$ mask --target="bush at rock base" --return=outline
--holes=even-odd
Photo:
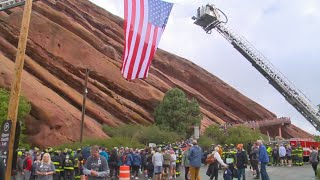
[[[88,146],[99,145],[97,146],[105,147],[109,149],[111,149],[115,147],[125,147],[140,148],[144,148],[145,146],[132,138],[124,137],[112,137],[114,138],[106,139],[85,139],[81,144],[80,142],[63,144],[63,145],[55,147],[54,149],[57,150],[62,150],[66,148],[76,150],[76,149]]]
[[[183,136],[179,135],[178,133],[162,130],[157,126],[153,125],[154,126],[148,126],[148,127],[140,125],[128,124],[129,125],[124,125],[117,128],[115,128],[107,126],[103,126],[103,131],[107,134],[113,138],[120,137],[124,137],[131,138],[137,141],[141,144],[148,145],[148,143],[155,143],[157,144],[165,142],[175,142],[183,139]]]
[[[254,130],[245,126],[237,126],[229,127],[225,130],[221,129],[218,125],[214,125],[208,127],[205,132],[204,135],[212,140],[212,144],[215,142],[222,145],[227,144],[232,144],[236,145],[241,143],[242,144],[246,144],[249,142],[255,142],[259,139],[267,140],[266,139],[268,138],[266,136],[262,134],[259,130]]]
[[[205,135],[201,135],[203,136],[200,136],[199,141],[198,143],[201,148],[203,148],[203,150],[209,150],[211,148],[212,144],[215,144],[215,140],[214,140],[211,138]]]

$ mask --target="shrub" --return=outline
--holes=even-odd
[[[103,125],[103,131],[111,137],[127,137],[132,138],[137,132],[141,130],[142,126],[141,125],[131,124],[127,124],[122,126],[121,126],[117,128],[112,127],[105,125]]]
[[[144,148],[144,145],[135,140],[131,138],[125,137],[112,137],[114,138],[106,139],[85,139],[82,143],[78,142],[74,143],[67,143],[56,147],[53,149],[58,149],[62,150],[66,148],[76,150],[74,149],[81,148],[87,146],[91,146],[96,145],[108,148],[108,149],[112,149],[114,147],[125,147],[140,148]]]
[[[212,144],[216,144],[215,143],[214,139],[211,138],[205,135],[201,135],[203,136],[200,136],[199,141],[199,143],[198,143],[200,147],[201,147],[205,150],[209,150],[211,148]]]
[[[209,127],[208,127],[205,132],[205,136],[209,137],[210,138],[215,142],[219,144],[241,144],[239,143],[245,144],[248,142],[254,142],[259,139],[267,137],[265,135],[261,134],[259,130],[254,130],[245,126],[237,126],[229,127],[225,130],[220,129],[218,125],[214,125]]]
[[[142,127],[140,131],[135,135],[135,137],[140,143],[145,144],[150,143],[154,143],[158,144],[164,142],[175,142],[184,138],[178,134],[174,132],[164,131],[165,130],[160,130],[160,128],[154,125],[155,126],[143,127]]]
[[[155,126],[156,125],[146,127],[146,126],[130,124],[128,125],[124,125],[117,128],[110,128],[106,126],[103,126],[103,131],[107,134],[113,138],[118,137],[124,137],[131,138],[137,141],[141,144],[147,145],[149,143],[154,143],[158,144],[164,142],[175,142],[178,140],[180,140],[184,138],[180,135],[174,132],[170,132],[165,130],[161,130],[159,127]]]

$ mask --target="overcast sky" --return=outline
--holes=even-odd
[[[175,2],[168,24],[158,47],[188,59],[212,73],[238,90],[242,93],[265,107],[280,117],[291,117],[293,123],[303,129],[314,134],[316,131],[311,124],[292,107],[265,79],[252,65],[219,34],[215,31],[210,35],[206,34],[201,28],[193,24],[191,18],[196,12],[197,7],[205,4],[209,2],[214,3],[219,8],[225,12],[229,19],[228,26],[238,33],[243,36],[261,52],[299,89],[310,99],[314,106],[320,103],[320,69],[320,0],[245,0],[217,0],[213,1],[199,0],[166,0],[171,2]],[[91,1],[118,16],[123,17],[123,0],[91,0]]]

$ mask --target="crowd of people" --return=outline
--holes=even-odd
[[[205,161],[208,165],[207,174],[210,178],[210,180],[218,180],[218,173],[219,169],[223,169],[224,173],[223,172],[224,179],[229,180],[234,178],[238,178],[238,180],[242,179],[246,179],[245,169],[249,166],[253,169],[253,174],[255,179],[259,179],[266,180],[270,180],[266,170],[266,167],[269,161],[269,158],[266,147],[265,147],[260,139],[258,141],[248,148],[251,150],[246,151],[243,144],[239,144],[236,146],[232,145],[234,144],[226,145],[223,147],[220,145],[216,145],[218,146],[213,145],[213,152],[204,152]]]
[[[125,147],[115,147],[109,151],[107,148],[95,146],[91,147],[92,148],[87,147],[73,151],[70,149],[66,149],[62,151],[49,148],[45,149],[45,151],[41,151],[37,148],[30,150],[19,150],[17,153],[17,159],[14,170],[12,179],[18,180],[51,179],[58,180],[65,179],[63,180],[85,179],[86,176],[89,179],[105,179],[106,177],[114,179],[119,178],[120,166],[129,166],[130,170],[131,178],[138,179],[142,176],[145,178],[151,179],[155,176],[161,177],[164,176],[169,179],[173,179],[180,175],[180,169],[181,163],[188,164],[188,162],[185,158],[182,162],[182,152],[189,148],[190,143],[187,141],[172,143],[165,143],[156,147],[147,147],[143,149],[136,149]]]
[[[249,167],[252,171],[255,179],[269,180],[269,176],[266,170],[267,165],[272,165],[276,166],[280,165],[284,166],[298,165],[294,163],[301,161],[293,158],[295,153],[300,151],[299,147],[292,147],[289,145],[275,144],[273,148],[269,145],[265,146],[260,139],[252,144],[249,142],[245,148],[243,144],[233,145],[212,145],[211,149],[201,149],[196,140],[191,139],[175,143],[166,143],[160,144],[154,147],[147,147],[143,149],[136,149],[125,147],[115,147],[110,150],[106,148],[97,146],[87,147],[73,151],[70,149],[65,149],[61,151],[48,148],[43,152],[36,148],[27,151],[21,150],[17,152],[17,159],[12,178],[14,180],[71,180],[80,179],[97,180],[109,178],[114,179],[119,179],[121,166],[130,166],[130,175],[132,179],[139,179],[139,178],[160,180],[161,179],[176,179],[181,173],[184,168],[184,180],[200,180],[200,169],[203,163],[207,165],[206,174],[210,180],[218,180],[219,170],[223,170],[223,178],[227,180],[235,178],[242,179],[246,179],[245,169]],[[310,162],[316,173],[318,161],[318,152],[315,148],[311,147]]]

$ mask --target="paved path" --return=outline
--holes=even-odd
[[[313,170],[311,166],[307,164],[302,167],[295,167],[297,166],[291,167],[267,167],[267,171],[271,180],[316,180],[316,179],[314,175]],[[207,167],[203,167],[201,170],[201,176],[202,180],[209,180],[209,177],[205,175]],[[249,180],[253,179],[253,178],[252,174],[249,169],[246,169],[246,176],[247,180]],[[222,171],[220,171],[219,178],[219,180],[223,180]],[[182,176],[184,176],[184,171],[182,171]],[[179,179],[183,180],[184,179],[179,177]]]

